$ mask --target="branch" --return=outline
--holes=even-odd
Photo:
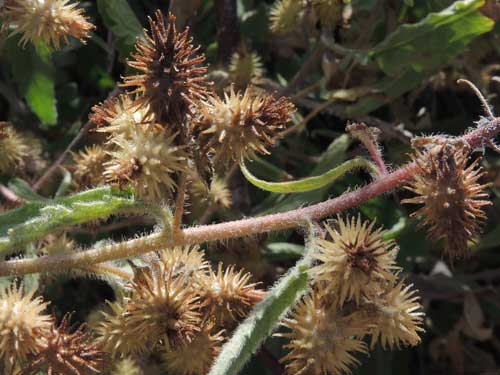
[[[65,268],[79,267],[138,255],[168,247],[194,244],[252,235],[272,231],[276,231],[303,226],[308,222],[319,220],[350,208],[360,205],[370,199],[390,191],[411,179],[417,168],[416,163],[409,163],[382,178],[354,191],[345,193],[338,197],[307,207],[286,212],[222,223],[189,228],[182,231],[182,235],[174,238],[165,236],[161,232],[115,244],[102,246],[73,254],[65,254],[26,259],[5,261],[0,263],[0,276],[20,275],[41,272],[48,272]],[[466,142],[473,148],[479,147],[500,132],[500,117],[488,122],[463,136],[462,140]]]

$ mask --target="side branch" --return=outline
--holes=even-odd
[[[112,260],[138,255],[167,247],[201,243],[245,236],[272,231],[277,231],[301,226],[310,221],[319,220],[339,212],[359,205],[374,197],[389,192],[412,178],[417,168],[416,163],[410,163],[383,177],[359,189],[311,206],[277,214],[185,229],[181,232],[182,236],[168,239],[161,233],[155,233],[150,235],[116,244],[112,244],[73,254],[66,254],[0,262],[0,276],[22,275],[31,273],[57,271],[65,268],[80,267]],[[462,139],[468,143],[472,148],[479,147],[486,143],[500,131],[499,123],[500,119],[497,118],[464,135]]]
[[[177,236],[169,240],[159,233],[155,233],[141,238],[134,239],[120,243],[108,245],[77,253],[7,261],[0,263],[0,276],[19,275],[40,272],[50,272],[73,267],[82,266],[134,256],[172,246],[179,246],[246,236],[265,232],[282,230],[301,226],[312,220],[318,220],[349,208],[354,207],[372,198],[390,191],[411,178],[417,166],[413,163],[407,165],[388,175],[359,189],[311,206],[282,213],[228,222],[189,228],[182,231],[183,236]]]

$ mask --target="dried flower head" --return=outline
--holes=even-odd
[[[403,203],[423,204],[424,205],[411,215],[421,218],[420,226],[427,226],[430,238],[434,241],[443,241],[444,247],[444,254],[450,258],[459,258],[467,255],[468,241],[475,242],[486,216],[482,208],[491,203],[485,190],[490,185],[486,184],[479,184],[478,181],[484,174],[477,159],[467,167],[470,153],[469,147],[462,143],[447,143],[434,145],[422,151],[417,150],[414,158],[418,168],[413,181],[405,188],[418,195],[414,198],[403,200]]]
[[[68,4],[70,0],[6,0],[5,4],[2,10],[5,21],[3,28],[10,26],[14,27],[12,34],[21,34],[20,44],[25,47],[29,40],[36,46],[41,42],[53,46],[58,50],[61,46],[61,40],[68,44],[70,36],[74,37],[85,43],[85,39],[89,37],[89,32],[95,28],[84,15],[83,9],[77,8],[79,4],[78,2]]]
[[[363,295],[369,294],[377,289],[379,281],[394,279],[392,271],[398,269],[394,262],[398,249],[394,241],[382,241],[383,232],[381,228],[374,230],[375,222],[362,222],[361,216],[343,219],[339,216],[336,221],[338,228],[333,228],[327,225],[325,227],[332,240],[318,239],[318,250],[311,256],[321,262],[309,271],[316,282],[326,281],[326,287],[331,293],[339,295],[340,306],[348,300],[353,300],[358,303]]]
[[[188,37],[189,28],[185,29],[182,33],[178,33],[175,26],[175,17],[169,13],[167,26],[165,26],[162,11],[156,10],[156,20],[149,18],[151,35],[145,31],[145,39],[138,39],[136,45],[136,53],[131,56],[135,59],[128,62],[129,66],[138,70],[143,74],[125,77],[122,86],[135,88],[132,92],[143,94],[135,100],[137,105],[147,107],[147,117],[158,122],[165,122],[175,126],[180,126],[194,101],[203,98],[206,93],[206,88],[208,84],[205,80],[207,67],[198,65],[205,61],[204,55],[198,53],[199,47],[193,48],[192,39]]]
[[[105,183],[104,170],[104,164],[109,160],[109,156],[103,146],[99,145],[91,145],[93,146],[88,146],[74,155],[75,170],[73,174],[75,185],[80,188],[86,188],[98,186]]]
[[[200,275],[204,275],[209,268],[209,264],[205,259],[205,255],[198,245],[194,246],[175,247],[170,249],[163,250],[158,253],[159,259],[165,269],[172,273],[173,278],[181,278],[191,284],[195,282]]]
[[[255,52],[249,51],[244,45],[240,50],[232,55],[229,67],[229,71],[231,80],[237,89],[243,89],[263,76],[264,71],[261,59]]]
[[[412,289],[413,285],[405,285],[402,281],[398,283],[390,282],[387,285],[386,290],[371,300],[366,307],[368,312],[375,317],[373,322],[371,346],[373,347],[379,339],[383,348],[390,347],[391,351],[395,345],[398,349],[403,345],[409,345],[414,346],[419,344],[421,340],[419,334],[425,330],[421,327],[423,320],[424,314],[422,306],[418,301],[419,297],[416,290]]]
[[[27,355],[37,352],[40,348],[39,338],[42,333],[50,328],[52,321],[51,316],[43,314],[48,304],[39,297],[33,298],[35,291],[34,289],[24,294],[23,288],[17,286],[13,283],[7,287],[0,288],[0,362],[3,362],[4,370],[12,369],[15,364],[26,360]]]
[[[358,365],[359,361],[354,356],[356,352],[367,354],[366,344],[358,337],[364,332],[365,328],[360,326],[356,315],[343,316],[337,312],[337,304],[325,306],[322,298],[323,290],[314,290],[303,299],[294,310],[290,318],[285,319],[282,324],[292,331],[278,335],[291,340],[286,346],[290,351],[282,360],[286,365],[287,374],[299,375],[350,374],[352,367]]]
[[[229,208],[232,203],[232,196],[230,191],[225,180],[216,175],[212,179],[208,188],[204,183],[204,182],[198,179],[193,182],[191,186],[192,196],[199,201],[208,203],[208,205],[212,207]]]
[[[127,299],[114,302],[108,302],[108,310],[100,312],[101,318],[95,329],[97,337],[97,341],[102,345],[106,352],[111,353],[113,357],[124,355],[146,352],[148,349],[146,345],[148,341],[142,336],[138,336],[137,327],[129,318],[129,314],[127,311]]]
[[[199,375],[208,373],[213,361],[217,356],[221,350],[221,345],[224,340],[223,331],[214,332],[214,323],[210,322],[203,323],[200,331],[195,334],[190,343],[182,345],[170,351],[168,350],[163,353],[164,363],[168,373],[183,375]]]
[[[104,174],[108,182],[124,185],[129,183],[134,187],[137,194],[141,199],[158,202],[167,198],[176,186],[174,175],[187,169],[187,159],[184,147],[175,145],[176,134],[172,134],[151,124],[132,128],[128,133],[113,134],[109,142],[113,147],[108,153],[110,157],[109,161],[105,163],[105,170]]]
[[[303,7],[302,0],[278,0],[273,5],[270,12],[270,28],[272,32],[279,34],[291,33],[297,31],[299,21]]]
[[[97,132],[114,133],[120,133],[127,132],[137,126],[148,122],[145,119],[148,107],[142,107],[138,108],[134,104],[133,99],[128,95],[121,95],[118,97],[107,98],[104,102],[92,107],[92,112],[89,116],[89,120],[93,122],[97,127]]]
[[[253,306],[263,298],[264,292],[256,288],[257,283],[249,283],[251,277],[251,273],[246,273],[242,270],[236,272],[234,266],[229,266],[224,270],[220,262],[216,273],[212,269],[205,278],[200,280],[200,285],[199,292],[201,300],[204,304],[205,316],[215,319],[218,324],[222,327],[226,327],[240,318],[246,316]]]
[[[293,104],[283,97],[277,100],[271,95],[253,95],[251,89],[246,89],[242,96],[231,88],[229,94],[225,94],[224,99],[214,95],[200,105],[201,118],[193,125],[195,137],[204,150],[215,155],[215,160],[223,164],[227,164],[232,161],[239,162],[241,158],[251,156],[257,153],[268,154],[268,147],[274,145],[282,130],[290,120],[290,116],[295,110]]]
[[[198,298],[193,294],[191,288],[186,288],[183,278],[175,278],[171,270],[167,270],[161,262],[149,267],[134,267],[134,280],[130,283],[131,295],[124,299],[125,308],[115,307],[116,312],[120,313],[122,317],[113,317],[107,321],[111,323],[113,319],[121,318],[126,337],[119,335],[110,328],[116,328],[105,323],[99,331],[105,334],[106,347],[111,347],[116,353],[121,348],[124,353],[140,351],[146,348],[152,349],[162,341],[169,348],[174,348],[184,343],[189,342],[199,329],[200,319]],[[130,337],[135,343],[125,342],[125,337],[128,342]]]
[[[45,144],[42,139],[29,132],[23,132],[22,135],[24,142],[28,147],[29,151],[30,149],[29,155],[25,161],[25,169],[27,173],[34,175],[38,175],[42,173],[47,167],[48,163],[47,156],[45,150]]]
[[[0,174],[12,174],[17,169],[22,169],[30,155],[30,150],[24,137],[13,128],[12,125],[6,122],[0,122],[0,153],[2,156],[0,159]]]
[[[90,334],[84,330],[85,326],[81,325],[76,331],[70,333],[70,315],[66,314],[58,327],[53,323],[51,327],[40,339],[40,345],[36,353],[30,360],[28,365],[22,369],[19,375],[35,375],[44,370],[47,374],[54,375],[92,375],[101,373],[107,365],[108,355],[102,351],[99,344],[92,342]]]

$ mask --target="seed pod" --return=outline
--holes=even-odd
[[[199,287],[200,299],[204,306],[204,311],[207,318],[215,319],[219,326],[224,327],[230,326],[232,322],[237,321],[241,318],[246,316],[253,306],[262,299],[264,295],[263,291],[256,289],[257,283],[249,283],[251,277],[251,273],[246,273],[242,270],[236,272],[234,266],[229,266],[224,270],[220,262],[216,272],[210,270],[209,275],[200,280],[200,289]]]
[[[231,162],[239,162],[241,158],[250,157],[256,153],[269,154],[267,148],[274,145],[281,132],[290,120],[290,116],[295,110],[293,104],[283,97],[277,100],[271,95],[253,95],[251,90],[247,88],[243,94],[236,93],[232,87],[229,93],[225,95],[223,99],[215,95],[211,96],[208,100],[201,103],[199,109],[202,115],[193,125],[194,138],[198,141],[200,147],[208,153],[213,154],[216,165],[227,165]]]
[[[432,146],[422,151],[417,150],[414,157],[418,167],[413,180],[406,188],[415,193],[416,197],[401,201],[405,203],[419,204],[424,205],[411,215],[421,219],[420,225],[428,228],[429,237],[435,242],[442,241],[444,246],[444,255],[451,259],[463,257],[467,255],[468,242],[476,242],[481,230],[481,224],[487,219],[482,207],[492,204],[491,203],[485,190],[490,184],[479,184],[478,181],[485,175],[477,159],[467,167],[470,153],[469,147],[462,143],[445,143]]]
[[[23,288],[12,284],[7,287],[0,289],[0,361],[2,361],[5,371],[10,371],[15,365],[25,361],[28,355],[35,353],[40,350],[41,344],[39,339],[43,332],[50,328],[52,321],[52,317],[43,313],[49,303],[43,301],[41,297],[34,298],[35,290],[24,293]]]
[[[294,310],[290,317],[284,320],[283,325],[291,331],[277,335],[291,340],[286,346],[290,351],[281,361],[286,363],[287,374],[310,374],[314,375],[333,374],[351,374],[351,368],[361,363],[354,356],[356,352],[366,354],[368,352],[365,344],[361,338],[366,329],[360,324],[356,313],[345,316],[339,313],[337,304],[325,305],[322,298],[324,290],[314,290],[303,299]]]
[[[36,353],[30,360],[28,365],[22,369],[19,375],[35,375],[42,371],[52,375],[66,375],[70,374],[79,375],[92,375],[101,373],[108,364],[108,354],[102,351],[100,345],[92,341],[89,333],[84,331],[84,325],[80,326],[75,332],[70,333],[70,315],[66,314],[59,326],[53,325],[40,339],[41,344]]]
[[[75,170],[73,174],[75,184],[79,189],[93,187],[101,185],[105,183],[104,170],[104,164],[109,160],[109,156],[101,145],[92,145],[85,148],[74,155]]]
[[[284,34],[296,31],[299,23],[299,21],[303,7],[302,0],[277,0],[273,5],[271,9],[269,18],[271,31],[278,34]]]
[[[391,280],[395,277],[392,272],[399,269],[394,262],[398,249],[394,241],[383,241],[381,236],[385,233],[380,229],[374,229],[375,222],[362,222],[360,216],[343,219],[339,215],[336,222],[338,228],[333,228],[327,225],[324,226],[332,239],[328,240],[319,239],[317,251],[313,253],[312,257],[320,262],[319,264],[309,270],[315,282],[325,282],[327,291],[331,294],[338,294],[340,306],[350,299],[359,304],[362,296],[371,294],[377,291],[379,287],[379,283],[385,280]]]
[[[392,282],[388,282],[385,290],[378,295],[372,297],[370,301],[362,308],[366,310],[372,318],[373,325],[371,331],[372,337],[371,344],[372,349],[379,339],[383,348],[389,347],[392,350],[395,346],[399,349],[402,345],[404,346],[408,345],[415,346],[419,344],[421,340],[419,334],[425,330],[421,327],[423,320],[424,314],[422,305],[418,302],[419,298],[415,289],[412,289],[413,285],[405,285],[402,281],[398,283]]]
[[[78,2],[68,4],[70,0],[47,0],[41,1],[35,0],[6,0],[2,12],[5,19],[2,29],[6,29],[10,26],[15,26],[11,34],[21,34],[20,44],[24,47],[30,40],[34,45],[38,45],[41,41],[47,45],[51,45],[57,49],[61,48],[62,41],[67,44],[70,36],[75,37],[85,44],[85,39],[89,37],[89,32],[95,28],[84,15],[83,9],[77,8],[79,4]]]
[[[121,186],[131,183],[139,197],[148,201],[158,202],[168,198],[176,186],[175,175],[187,169],[187,155],[184,147],[175,145],[176,134],[156,128],[151,124],[142,126],[137,126],[124,133],[113,134],[109,142],[112,147],[108,152],[110,160],[104,164],[105,168],[104,174],[107,181]]]
[[[244,46],[232,55],[229,67],[230,78],[237,89],[243,89],[256,81],[264,75],[264,71],[261,59],[255,52],[250,51]]]
[[[183,375],[199,375],[208,373],[213,361],[221,350],[222,343],[224,340],[223,331],[215,332],[213,322],[206,322],[201,325],[201,330],[195,334],[190,343],[181,345],[173,350],[168,350],[163,353],[164,363],[168,373]]]
[[[2,156],[0,159],[0,174],[12,174],[17,170],[23,169],[30,154],[30,149],[24,137],[19,133],[7,122],[0,122],[0,153]]]
[[[191,113],[190,108],[194,101],[204,98],[208,84],[205,79],[207,67],[198,65],[205,61],[204,55],[198,53],[199,47],[193,48],[192,39],[188,37],[188,27],[181,33],[177,32],[175,25],[175,17],[169,13],[167,26],[164,23],[162,11],[156,10],[156,20],[149,18],[150,34],[146,31],[143,39],[139,38],[136,43],[136,53],[132,54],[133,60],[128,62],[129,66],[138,70],[143,74],[125,76],[121,87],[133,88],[132,93],[138,93],[142,95],[136,99],[135,104],[140,107],[147,107],[146,119],[169,124],[177,128],[182,125],[186,114]]]

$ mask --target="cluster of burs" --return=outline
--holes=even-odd
[[[229,76],[234,83],[219,96],[208,78],[203,56],[193,44],[187,30],[176,31],[175,16],[157,11],[143,37],[136,41],[136,50],[127,64],[139,73],[126,76],[109,98],[93,108],[89,119],[96,143],[75,154],[67,167],[72,171],[74,192],[108,183],[122,189],[132,187],[136,198],[149,203],[168,206],[174,201],[185,203],[179,192],[194,200],[208,200],[223,207],[231,206],[231,194],[224,177],[243,159],[259,154],[267,154],[282,133],[295,109],[288,99],[275,97],[261,89],[248,84],[262,74],[259,58],[246,50],[233,56]],[[69,314],[59,324],[49,312],[50,304],[20,282],[14,282],[0,289],[0,367],[5,374],[87,375],[92,374],[132,375],[141,374],[207,374],[223,345],[235,328],[267,294],[248,272],[219,263],[214,269],[199,246],[184,246],[153,252],[130,264],[128,272],[99,265],[73,270],[73,277],[82,274],[109,275],[117,298],[100,311],[91,313],[85,326],[71,328]],[[425,315],[415,290],[399,276],[401,271],[396,262],[398,247],[374,222],[365,222],[358,216],[339,216],[320,225],[312,244],[309,290],[284,320],[277,335],[285,339],[288,353],[282,360],[289,374],[347,374],[378,342],[384,348],[418,345]],[[468,240],[477,236],[484,216],[482,206],[488,204],[483,186],[477,182],[483,174],[476,162],[467,167],[469,152],[465,144],[436,143],[429,145],[416,145],[415,159],[419,172],[407,188],[418,195],[406,202],[423,205],[414,215],[423,218],[432,238],[444,242],[446,255],[453,258],[465,255]],[[58,49],[70,36],[84,41],[94,27],[75,3],[64,0],[5,0],[0,14],[3,34],[21,34],[21,44],[42,42]],[[42,142],[32,135],[18,131],[10,123],[0,123],[0,173],[32,178],[48,164]],[[307,14],[301,1],[283,0],[278,2],[271,14],[271,30],[287,33]],[[64,234],[45,239],[39,246],[40,255],[75,251],[75,244]],[[313,8],[321,22],[342,18],[343,2],[312,0]],[[46,282],[58,275],[45,275]]]

